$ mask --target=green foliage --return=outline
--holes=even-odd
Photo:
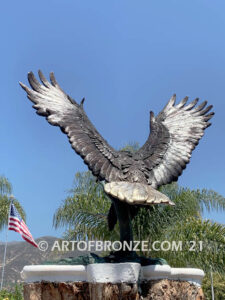
[[[131,142],[125,145],[125,146],[120,149],[120,151],[128,151],[132,153],[135,153],[140,147],[138,142]]]
[[[88,240],[98,239],[113,240],[119,237],[117,231],[114,231],[113,234],[109,232],[107,224],[107,214],[111,204],[110,200],[107,197],[104,192],[102,183],[96,181],[89,171],[84,173],[77,173],[75,176],[74,188],[70,191],[70,196],[65,199],[62,204],[55,213],[53,222],[55,227],[57,228],[61,226],[67,226],[68,228],[65,234],[65,238],[76,240],[83,240],[90,239]]]
[[[173,247],[168,251],[156,251],[152,250],[149,254],[153,257],[162,257],[175,267],[192,267],[201,268],[208,272],[211,264],[214,270],[219,272],[224,273],[225,249],[225,226],[221,224],[213,223],[208,220],[203,220],[199,218],[190,217],[183,221],[176,222],[173,226],[169,226],[162,235],[158,236],[157,240],[162,241],[168,241],[172,246],[174,241],[177,245],[180,241],[182,246],[177,250]]]
[[[153,241],[163,237],[163,238],[168,237],[169,232],[171,228],[173,228],[174,224],[190,216],[198,217],[200,208],[199,204],[193,196],[192,191],[182,188],[178,187],[177,183],[172,183],[161,188],[160,191],[168,196],[176,205],[173,207],[165,205],[151,206],[141,208],[136,218],[134,219],[133,226],[135,237],[140,239],[138,240],[146,240]]]
[[[8,223],[8,217],[10,201],[11,201],[9,196],[12,192],[12,187],[10,183],[5,177],[1,176],[0,177],[0,232]],[[25,220],[25,213],[23,209],[19,203],[15,198],[14,200],[14,204],[18,211],[21,215],[24,220]]]
[[[210,264],[213,266],[213,270],[221,273],[225,272],[224,268],[225,254],[225,226],[221,224],[211,222],[210,220],[202,220],[201,215],[203,206],[202,202],[206,204],[216,202],[216,197],[212,200],[208,195],[217,196],[221,202],[223,198],[223,204],[225,203],[225,198],[212,191],[203,190],[198,192],[185,188],[181,188],[175,183],[161,187],[160,191],[164,193],[176,204],[174,207],[164,206],[153,206],[148,209],[142,208],[133,223],[134,233],[138,240],[148,240],[151,246],[154,241],[168,241],[172,247],[167,251],[156,251],[151,248],[151,252],[143,253],[147,256],[156,257],[162,257],[175,267],[183,267],[187,266],[201,268],[208,272]],[[181,242],[182,247],[177,250],[173,246],[173,240],[178,246]],[[224,205],[221,204],[221,209],[224,209]]]
[[[11,194],[12,192],[12,187],[10,183],[7,178],[6,178],[3,176],[1,176],[0,179],[0,194],[2,195],[7,194]]]
[[[225,298],[225,275],[217,272],[214,272],[213,275],[213,281],[214,295],[216,300],[224,300]],[[211,284],[210,273],[207,273],[203,280],[202,285],[202,286],[206,300],[208,300],[212,299],[211,292]]]
[[[224,266],[225,258],[225,225],[202,219],[202,214],[205,208],[209,213],[213,210],[221,211],[225,211],[225,198],[213,190],[201,189],[193,190],[186,188],[179,187],[177,183],[174,183],[160,187],[160,191],[168,196],[176,205],[173,207],[162,205],[144,207],[140,208],[138,214],[133,221],[133,226],[134,240],[143,241],[148,241],[152,251],[146,251],[143,255],[154,257],[162,257],[168,261],[168,263],[174,267],[195,267],[203,269],[206,273],[205,277],[202,284],[203,290],[207,299],[211,299],[211,285],[209,273],[212,266],[213,272],[215,299],[220,300],[225,299],[225,270]],[[68,239],[77,240],[119,240],[119,236],[118,223],[112,233],[108,231],[107,220],[107,215],[111,202],[104,193],[102,184],[96,181],[89,171],[82,173],[77,173],[75,178],[74,187],[70,192],[70,194],[55,213],[54,222],[54,227],[67,226],[67,230],[64,237]],[[171,247],[168,251],[154,250],[151,246],[154,241],[162,242],[167,241]],[[136,142],[123,147],[121,151],[127,151],[134,152],[138,150],[139,146]]]
[[[209,266],[212,264],[214,271],[224,273],[225,250],[225,226],[201,218],[201,214],[205,205],[209,210],[213,208],[220,207],[221,211],[225,209],[225,199],[220,195],[214,191],[198,190],[197,191],[186,188],[179,187],[177,182],[161,187],[160,191],[168,196],[176,205],[172,207],[165,205],[152,206],[140,208],[138,215],[134,219],[133,224],[134,240],[147,241],[151,244],[155,241],[168,241],[172,244],[173,241],[182,243],[182,249],[165,251],[157,251],[153,249],[144,253],[146,256],[157,257],[162,257],[175,267],[198,267],[208,271]],[[54,219],[54,223],[55,227],[64,226],[68,226],[67,230],[64,237],[68,239],[79,240],[119,240],[119,235],[118,224],[113,232],[109,232],[107,224],[107,215],[111,202],[104,193],[102,184],[97,182],[90,172],[76,173],[74,187],[70,192],[70,196],[65,200],[55,214]]]
[[[18,284],[16,284],[13,288],[9,290],[5,289],[1,290],[0,293],[0,300],[21,300],[25,299],[23,297],[23,286]]]

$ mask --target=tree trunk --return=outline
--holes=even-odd
[[[159,280],[154,280],[143,282],[141,284],[141,288],[138,292],[138,287],[137,283],[100,283],[74,282],[63,282],[59,283],[53,282],[44,282],[28,283],[24,284],[24,300],[102,300],[174,300],[180,299],[185,300],[205,300],[201,287],[197,286],[186,281],[161,279]]]

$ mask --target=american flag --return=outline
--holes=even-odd
[[[8,230],[12,230],[21,234],[22,238],[29,243],[38,248],[38,246],[34,240],[28,228],[22,219],[19,213],[13,203],[11,203],[9,217]]]

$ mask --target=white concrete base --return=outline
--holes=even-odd
[[[167,279],[176,280],[187,281],[197,285],[201,285],[202,279],[203,279],[205,274],[203,270],[195,268],[171,268],[170,266],[166,265],[151,265],[149,266],[145,266],[141,268],[141,276],[142,280],[148,280]]]
[[[153,265],[141,267],[139,263],[103,263],[101,264],[91,264],[87,266],[79,265],[33,265],[24,267],[21,273],[22,278],[26,282],[38,282],[43,280],[53,282],[66,282],[64,281],[77,282],[83,281],[90,282],[97,282],[101,283],[105,282],[118,283],[122,282],[133,283],[138,282],[139,274],[140,271],[140,280],[147,281],[161,279],[166,279],[187,281],[200,286],[204,275],[204,271],[200,269],[190,268],[172,268],[167,265]]]
[[[116,283],[124,282],[129,283],[136,283],[138,280],[139,275],[141,267],[142,266],[138,263],[118,263],[120,264],[112,263],[102,263],[98,264],[91,264],[87,266],[87,281],[90,282],[94,282],[103,283],[107,282]]]
[[[57,282],[63,282],[67,281],[76,282],[87,281],[87,275],[86,266],[80,265],[28,265],[30,266],[25,266],[22,271],[21,274],[22,279],[26,282],[38,282],[42,281]]]

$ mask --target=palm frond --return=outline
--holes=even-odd
[[[203,190],[192,191],[195,196],[197,200],[200,204],[201,208],[201,212],[203,212],[204,208],[209,212],[213,211],[211,210],[221,211],[225,211],[225,199],[223,196],[216,192],[212,190],[202,189]]]
[[[178,222],[172,227],[168,228],[167,232],[165,232],[166,238],[163,236],[159,239],[162,241],[167,240],[172,244],[173,240],[178,244],[179,240],[182,245],[182,250],[176,251],[152,251],[150,255],[163,257],[172,265],[178,267],[194,267],[201,268],[208,273],[211,265],[214,272],[225,273],[224,267],[225,255],[225,226],[208,220],[203,220],[200,218],[195,218],[191,217],[182,222]]]
[[[12,192],[12,188],[11,184],[7,178],[3,176],[0,176],[0,195],[2,195],[11,194]]]
[[[215,272],[224,272],[223,267],[225,259],[225,243],[224,239],[225,233],[224,225],[213,223],[208,220],[203,220],[201,216],[203,209],[208,206],[210,210],[213,209],[224,209],[224,198],[214,191],[202,190],[193,190],[186,188],[179,187],[177,183],[161,186],[160,191],[168,196],[176,205],[172,207],[161,205],[140,209],[133,222],[134,239],[141,241],[145,240],[151,243],[155,241],[182,242],[182,251],[152,251],[144,254],[154,257],[162,257],[175,267],[198,267],[208,271],[209,266],[212,265]],[[108,231],[107,220],[107,215],[111,202],[104,193],[102,184],[95,181],[95,178],[88,172],[76,174],[75,181],[73,187],[70,191],[70,195],[63,202],[54,215],[54,227],[66,226],[66,231],[64,235],[66,238],[76,240],[109,240],[113,241],[119,239],[118,224],[112,233]],[[195,242],[195,251],[190,251],[191,241]]]

